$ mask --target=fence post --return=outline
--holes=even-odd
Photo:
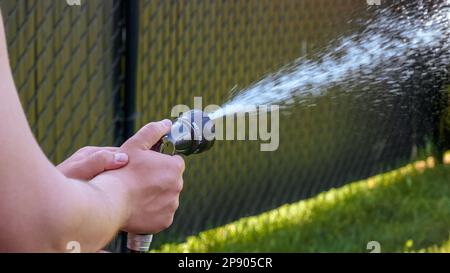
[[[124,107],[125,122],[124,127],[125,138],[131,137],[134,133],[136,116],[135,98],[137,82],[137,65],[139,30],[139,0],[134,0],[132,1],[125,1],[125,64],[125,84]]]
[[[124,53],[125,71],[122,72],[124,77],[123,108],[123,121],[118,125],[122,133],[120,134],[121,142],[122,143],[134,134],[136,115],[135,98],[137,82],[137,66],[139,26],[139,0],[133,0],[129,1],[121,1],[121,4],[124,9],[122,15],[124,19],[124,23],[122,29],[122,42],[125,46]],[[127,252],[127,235],[125,232],[121,232],[118,239],[120,240],[120,252]]]

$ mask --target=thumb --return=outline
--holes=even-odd
[[[86,164],[92,175],[95,176],[104,171],[109,170],[117,169],[122,167],[128,163],[128,155],[125,153],[119,153],[106,150],[102,150],[94,153],[88,156]]]
[[[122,147],[130,146],[135,146],[140,147],[146,150],[151,149],[163,136],[169,132],[172,124],[171,120],[166,119],[158,122],[153,122],[149,123],[144,126],[133,136],[124,143]]]

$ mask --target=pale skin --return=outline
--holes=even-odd
[[[118,169],[125,166],[128,162],[128,154],[120,152],[120,147],[96,147],[88,146],[80,149],[71,156],[58,165],[56,166],[59,171],[63,173],[66,177],[78,180],[89,181],[99,174],[105,171],[110,170]]]
[[[119,148],[111,147],[107,148],[89,147],[83,149],[57,167],[50,162],[40,148],[31,131],[20,103],[14,83],[8,58],[3,22],[0,14],[0,163],[0,218],[2,222],[0,226],[0,252],[65,252],[69,241],[79,241],[82,252],[95,252],[103,247],[121,230],[137,233],[157,233],[171,225],[179,200],[179,195],[183,186],[182,174],[184,170],[184,162],[181,157],[164,155],[150,150],[153,145],[171,129],[171,121],[152,122],[142,128]]]

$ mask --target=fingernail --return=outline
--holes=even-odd
[[[166,126],[171,126],[172,124],[171,120],[167,119],[163,119],[165,120],[162,120],[162,123]]]
[[[114,159],[116,163],[123,163],[128,162],[128,155],[124,153],[118,153],[114,154]]]

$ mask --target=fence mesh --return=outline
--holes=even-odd
[[[22,103],[36,137],[47,155],[57,164],[80,147],[88,145],[119,145],[124,140],[123,119],[135,118],[135,130],[150,121],[169,117],[171,109],[176,104],[193,105],[193,96],[201,96],[204,104],[223,104],[227,99],[231,89],[245,87],[265,75],[302,56],[310,56],[344,33],[355,31],[357,27],[348,22],[352,19],[371,16],[366,1],[348,0],[291,0],[187,1],[139,0],[139,44],[137,74],[137,89],[135,96],[135,116],[124,117],[123,95],[133,90],[124,90],[125,71],[124,66],[124,1],[100,0],[81,1],[81,6],[70,6],[63,0],[15,1],[1,0],[0,5],[5,22],[11,63]],[[155,237],[155,244],[179,240],[197,232],[289,203],[402,164],[421,152],[426,143],[435,141],[437,124],[435,98],[442,83],[439,79],[428,79],[429,85],[420,85],[429,93],[412,92],[402,96],[379,98],[376,90],[335,96],[340,90],[330,90],[329,95],[315,99],[311,107],[292,109],[288,116],[280,116],[280,147],[274,152],[260,152],[260,141],[218,141],[209,153],[186,158],[185,187],[173,226]]]
[[[48,156],[55,162],[59,162],[80,147],[88,145],[108,145],[119,144],[114,138],[115,124],[120,121],[115,106],[122,81],[119,67],[121,56],[119,38],[121,28],[115,27],[121,23],[117,18],[119,2],[107,1],[89,1],[89,4],[78,6],[70,6],[64,1],[42,0],[44,1],[0,1],[6,28],[10,59],[17,88],[34,134]]]
[[[422,96],[418,103],[410,96],[379,98],[381,86],[375,90],[336,96],[346,90],[330,90],[329,95],[316,99],[312,107],[295,109],[280,119],[280,146],[276,152],[260,152],[258,142],[242,141],[217,141],[214,148],[207,153],[186,159],[185,188],[173,226],[155,238],[156,242],[179,240],[187,235],[310,196],[326,189],[371,175],[409,160],[417,144],[423,145],[425,132],[433,132],[434,122],[422,116],[431,116],[436,91],[427,86],[416,92]],[[340,35],[357,31],[357,26],[347,23],[353,19],[370,17],[366,1],[339,0],[272,1],[140,1],[140,19],[137,106],[137,128],[150,120],[167,118],[173,105],[184,104],[193,107],[193,96],[202,96],[204,105],[225,103],[232,88],[240,89],[302,56],[310,57]],[[422,101],[425,96],[429,102]]]

